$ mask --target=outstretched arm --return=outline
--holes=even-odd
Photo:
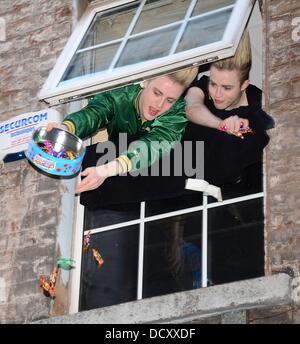
[[[185,98],[187,104],[186,109],[186,115],[189,120],[194,123],[197,124],[212,128],[219,129],[221,124],[221,119],[211,113],[208,109],[204,104],[204,93],[199,87],[193,87],[189,89]]]
[[[115,176],[123,173],[122,167],[116,159],[106,164],[95,167],[89,167],[84,170],[81,174],[84,178],[80,181],[76,188],[75,192],[79,194],[83,192],[95,189],[102,185],[105,180],[109,177]]]
[[[226,132],[230,134],[235,134],[240,131],[241,127],[246,128],[249,126],[249,122],[247,119],[241,118],[237,116],[231,116],[223,120],[211,113],[211,111],[205,106],[204,101],[205,96],[203,92],[199,87],[193,87],[189,89],[185,98],[187,104],[186,109],[186,117],[193,123],[212,128],[221,130]]]

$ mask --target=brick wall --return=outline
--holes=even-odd
[[[0,323],[23,323],[48,316],[52,305],[49,299],[42,295],[37,281],[40,274],[49,275],[54,265],[54,260],[59,252],[57,241],[57,225],[61,216],[60,209],[62,190],[62,186],[60,181],[43,176],[28,165],[26,159],[17,162],[7,163],[0,171],[0,316]],[[2,21],[2,32],[0,44],[0,122],[16,115],[45,108],[45,104],[38,102],[37,95],[71,32],[72,26],[72,0],[58,0],[54,1],[42,0],[37,1],[27,0],[10,1],[6,0],[0,0],[0,17]],[[60,308],[60,314],[66,311],[65,306]]]
[[[266,201],[266,273],[285,271],[293,275],[299,275],[300,247],[300,175],[300,136],[298,119],[300,110],[300,4],[298,0],[266,0],[262,2],[265,33],[264,47],[265,67],[265,78],[264,85],[266,110],[276,119],[276,129],[270,132],[271,142],[266,151],[267,196]],[[28,322],[47,317],[55,308],[50,300],[42,295],[37,280],[40,274],[50,274],[59,251],[57,240],[57,227],[61,216],[60,209],[63,185],[57,180],[48,178],[38,173],[29,166],[26,160],[10,163],[0,170],[0,323],[17,322]],[[1,0],[0,5],[1,31],[0,44],[0,121],[22,113],[38,110],[46,106],[37,101],[37,95],[71,32],[72,20],[72,0],[47,1],[20,0],[16,2]],[[56,314],[66,313],[66,305],[58,296]],[[255,323],[260,316],[253,310],[250,316]],[[289,309],[286,309],[287,322],[291,322]]]
[[[299,121],[300,115],[300,4],[297,0],[286,1],[282,0],[266,0],[264,4],[265,42],[265,83],[266,109],[274,118],[276,122],[276,129],[271,131],[271,142],[268,147],[266,156],[267,174],[267,190],[266,247],[266,267],[267,273],[285,271],[293,275],[299,276],[300,248],[300,131]]]

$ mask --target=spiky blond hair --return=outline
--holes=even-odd
[[[195,78],[197,77],[198,71],[198,66],[194,66],[187,69],[180,70],[176,72],[172,73],[168,75],[170,78],[184,87],[184,89],[187,89]]]
[[[220,70],[238,70],[240,73],[240,81],[242,85],[244,81],[249,79],[249,74],[251,67],[252,60],[251,55],[251,46],[250,37],[248,31],[244,31],[236,51],[235,55],[232,57],[217,61],[211,64],[216,68]]]

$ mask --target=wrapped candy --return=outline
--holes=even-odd
[[[50,275],[50,283],[54,288],[56,283],[58,272],[58,267],[55,267]]]
[[[254,134],[254,132],[251,128],[247,127],[248,128],[240,128],[239,132],[234,132],[233,135],[242,139],[244,139],[244,135],[247,134]]]
[[[54,149],[53,145],[50,141],[42,139],[39,136],[37,140],[36,139],[36,144],[46,153],[54,157],[62,159],[66,159],[73,160],[77,158],[76,153],[75,155],[72,151],[63,149],[59,150],[59,151]]]
[[[98,265],[99,270],[103,265],[104,263],[104,261],[98,250],[97,250],[93,248],[92,250],[93,254],[94,257]]]
[[[244,139],[244,135],[249,134],[254,134],[254,131],[249,127],[244,127],[244,123],[242,122],[241,121],[240,127],[238,132],[228,132],[231,134],[239,138]],[[227,132],[227,127],[225,126],[223,126],[219,128],[220,131]]]
[[[83,249],[84,253],[87,253],[88,252],[91,241],[91,236],[90,232],[92,231],[89,231],[85,236],[84,234],[83,245]]]
[[[74,160],[76,158],[73,152],[71,151],[66,151],[67,158],[71,160]]]
[[[58,270],[58,269],[59,268],[55,267],[52,272],[50,276],[49,281],[46,280],[45,276],[40,276],[39,280],[40,284],[40,286],[43,290],[44,295],[53,299],[55,298],[55,286],[57,278]]]
[[[40,286],[43,290],[44,295],[48,297],[54,298],[55,292],[55,288],[49,285],[51,284],[46,280],[45,276],[40,276],[39,280],[40,284]]]
[[[57,262],[57,266],[62,269],[65,270],[72,270],[70,269],[75,268],[75,261],[71,259],[60,257]]]

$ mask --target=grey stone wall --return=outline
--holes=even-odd
[[[267,0],[260,1],[263,11],[265,76],[264,80],[265,108],[276,120],[276,129],[270,132],[271,140],[266,152],[266,274],[283,271],[299,277],[300,247],[300,146],[299,118],[300,112],[300,18],[300,4],[298,0]],[[38,283],[38,277],[42,274],[49,275],[61,250],[57,238],[57,228],[60,221],[63,186],[58,180],[48,178],[38,173],[29,166],[26,160],[6,164],[0,173],[0,323],[25,323],[67,312],[67,294],[65,288],[58,285],[58,297],[54,303],[42,295]],[[40,1],[20,0],[15,2],[8,0],[0,0],[1,31],[0,42],[0,122],[16,115],[45,108],[44,104],[38,102],[37,95],[71,33],[73,16],[72,0]],[[287,304],[264,309],[253,309],[247,313],[248,323],[267,322],[268,314],[275,315],[274,322],[300,322],[299,311]],[[299,288],[300,283],[297,278],[292,295],[296,305],[299,304],[300,295]],[[234,318],[244,318],[245,314],[229,314],[224,321],[230,322]],[[220,318],[216,318],[212,322],[225,322]]]
[[[52,270],[59,252],[59,246],[57,242],[57,226],[61,216],[61,205],[62,185],[60,181],[46,177],[35,171],[25,159],[17,162],[7,163],[0,171],[0,323],[24,323],[49,316],[49,312],[62,314],[66,312],[66,298],[58,298],[54,306],[41,292],[38,282],[39,274],[49,275]],[[72,26],[72,0],[58,0],[54,1],[42,0],[37,1],[27,0],[12,1],[8,0],[0,0],[0,17],[5,24],[5,34],[0,42],[0,122],[20,114],[43,109],[46,105],[37,101],[37,94],[55,63],[71,32]]]
[[[299,124],[300,112],[300,3],[296,0],[287,1],[281,0],[266,0],[264,4],[265,40],[265,89],[266,110],[272,115],[276,122],[276,129],[271,131],[271,142],[267,148],[266,161],[267,183],[266,212],[266,270],[268,274],[280,271],[285,271],[299,277],[300,248],[300,128]]]

